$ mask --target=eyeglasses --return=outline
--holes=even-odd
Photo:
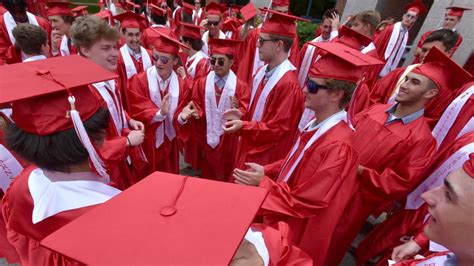
[[[306,82],[306,87],[309,93],[315,94],[317,93],[319,89],[328,89],[328,87],[324,85],[317,84],[317,83],[313,81],[308,78]]]
[[[167,64],[171,59],[171,58],[164,56],[160,56],[156,54],[153,54],[152,56],[155,61],[157,62],[159,59],[163,64]]]
[[[279,40],[273,39],[264,39],[260,37],[258,40],[258,42],[260,46],[264,45],[265,42],[270,41],[275,42]]]
[[[211,65],[215,66],[216,64],[216,63],[220,66],[222,66],[220,67],[224,66],[225,62],[223,58],[217,58],[211,57],[210,64],[211,62]]]
[[[221,22],[219,21],[208,21],[208,25],[211,26],[216,26]]]
[[[405,13],[405,16],[409,19],[415,19],[418,17],[416,15],[412,15],[412,14]]]

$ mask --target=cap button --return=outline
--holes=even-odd
[[[165,217],[171,216],[175,214],[177,211],[177,209],[173,206],[166,206],[161,209],[160,214]]]

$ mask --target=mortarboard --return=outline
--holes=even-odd
[[[221,16],[223,12],[224,12],[228,9],[222,5],[215,2],[210,2],[205,8],[207,16],[208,15],[216,15]]]
[[[151,12],[152,13],[158,16],[165,16],[167,15],[167,11],[164,9],[160,8],[160,7],[153,4],[151,4],[149,5]]]
[[[455,6],[445,8],[447,9],[447,15],[449,16],[453,16],[462,17],[464,12],[465,11],[472,10],[469,8],[467,8]]]
[[[115,24],[114,23],[114,21],[112,19],[113,14],[112,13],[109,9],[103,9],[103,10],[93,14],[93,16],[99,17],[101,19],[105,20],[111,25]]]
[[[210,54],[216,54],[231,55],[235,56],[237,52],[238,46],[243,42],[238,40],[223,39],[211,38],[209,42],[210,52]]]
[[[469,160],[464,163],[463,165],[463,169],[467,174],[473,178],[474,178],[474,153],[471,153],[469,156]]]
[[[89,8],[86,6],[80,5],[82,6],[77,6],[71,9],[71,11],[73,15],[73,16],[77,17],[78,16],[87,15],[88,13],[87,9]]]
[[[293,38],[297,36],[295,21],[299,20],[302,21],[310,21],[305,19],[291,15],[279,12],[274,11],[269,9],[262,9],[260,10],[265,11],[271,14],[267,20],[263,23],[263,25],[261,29],[261,33],[273,34]]]
[[[96,207],[53,233],[41,241],[42,245],[83,263],[93,265],[143,265],[147,264],[160,265],[228,265],[267,194],[266,189],[214,181],[159,172],[155,172],[138,183],[106,202]]]
[[[131,10],[135,9],[139,9],[140,7],[141,6],[131,1],[126,0],[128,1],[124,2],[126,3],[127,9],[131,9]]]
[[[418,17],[419,16],[425,14],[427,11],[427,9],[420,0],[414,0],[414,1],[406,5],[405,8],[406,11],[412,11],[416,13]]]
[[[290,4],[290,0],[273,0],[272,2],[272,6],[289,6]]]
[[[444,53],[438,48],[434,46],[430,50],[426,56],[422,64],[413,70],[413,73],[417,73],[423,75],[427,77],[436,84],[439,90],[455,90],[462,86],[465,82],[471,78],[470,74],[448,56]]]
[[[190,49],[190,48],[176,39],[170,36],[168,36],[157,31],[153,29],[156,33],[157,32],[159,36],[152,41],[152,44],[155,49],[163,53],[167,53],[177,55],[179,52],[180,47],[182,47],[186,49]]]
[[[186,2],[183,2],[182,4],[183,12],[187,13],[188,15],[192,15],[193,13],[194,8],[195,10],[195,6]]]
[[[339,35],[337,41],[357,50],[361,50],[361,47],[365,47],[369,45],[373,40],[373,39],[368,36],[363,34],[348,27],[344,25],[339,29]]]
[[[11,102],[12,110],[12,118],[18,127],[31,134],[46,136],[74,128],[80,140],[88,152],[93,167],[102,177],[108,177],[103,166],[102,160],[89,139],[82,123],[96,113],[100,105],[88,87],[89,84],[116,78],[117,75],[104,69],[92,61],[75,55],[64,57],[57,57],[19,64],[6,65],[0,69],[0,86],[2,90],[0,97],[0,105]],[[70,73],[80,73],[80,75],[74,75]]]
[[[248,21],[257,15],[257,10],[255,6],[252,2],[249,2],[249,3],[241,8],[240,12],[242,16],[245,21]]]
[[[121,28],[138,28],[142,30],[146,28],[147,26],[147,19],[140,15],[130,11],[126,11],[126,12],[120,14],[113,17],[112,18],[121,22]]]
[[[201,30],[205,29],[201,27],[193,24],[185,23],[181,22],[180,24],[181,32],[181,36],[186,37],[193,39],[201,39]]]
[[[230,18],[229,16],[224,22],[222,26],[222,31],[226,32],[227,31],[235,31],[239,29],[242,24],[239,19],[235,18]]]
[[[50,16],[63,15],[72,16],[72,12],[70,8],[69,7],[70,3],[67,1],[51,1],[47,2],[47,14],[48,18]]]

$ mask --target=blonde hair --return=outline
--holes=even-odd
[[[119,40],[120,36],[117,30],[109,25],[106,21],[94,16],[84,16],[76,19],[71,28],[71,36],[74,44],[80,52],[81,47],[89,49],[91,47],[98,41],[103,39],[108,40],[115,41]]]

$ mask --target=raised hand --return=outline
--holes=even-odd
[[[165,116],[169,113],[170,103],[170,97],[168,92],[163,98],[161,102],[160,111],[160,115]]]
[[[244,164],[248,167],[245,171],[238,168],[234,169],[233,175],[235,179],[235,183],[241,184],[245,185],[258,186],[260,182],[264,175],[264,170],[263,166],[260,165],[255,163],[246,163]]]

